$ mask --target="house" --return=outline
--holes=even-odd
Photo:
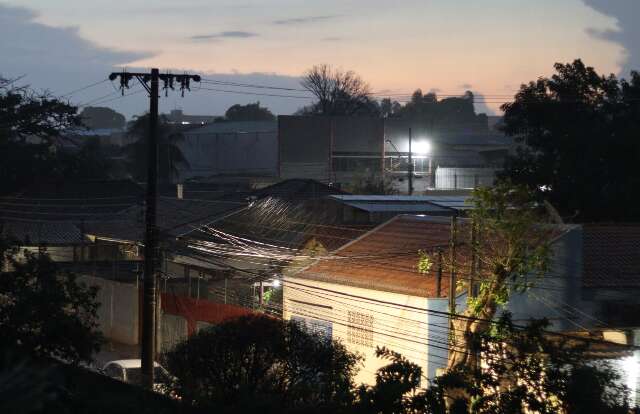
[[[296,320],[311,329],[343,342],[351,350],[365,356],[364,367],[356,380],[368,383],[375,382],[374,371],[386,363],[374,357],[376,347],[383,346],[399,352],[421,367],[428,378],[433,378],[438,368],[446,366],[449,327],[448,322],[449,300],[454,300],[458,311],[466,306],[466,289],[471,274],[468,245],[469,221],[458,219],[457,247],[454,259],[457,264],[457,280],[463,282],[449,298],[450,274],[440,271],[441,259],[436,259],[424,274],[418,268],[421,252],[430,253],[430,257],[450,259],[451,218],[421,215],[399,215],[387,221],[298,271],[286,274],[283,283],[283,314],[285,319]],[[637,307],[638,253],[637,249],[640,226],[631,229],[574,225],[552,227],[552,243],[553,259],[547,272],[538,280],[532,280],[534,287],[523,293],[513,292],[506,309],[512,313],[515,322],[523,324],[532,318],[548,318],[551,323],[550,330],[559,334],[568,333],[600,345],[612,341],[626,346],[640,343],[640,320],[636,313],[623,324],[612,319],[605,313],[613,305],[621,309]],[[618,361],[628,381],[637,391],[639,351]],[[615,234],[621,239],[619,246],[609,244]],[[610,263],[620,263],[614,272],[607,272]]]
[[[448,305],[449,277],[442,273],[439,284],[435,267],[430,274],[422,274],[417,271],[419,252],[447,248],[450,236],[450,218],[405,215],[393,218],[333,252],[327,260],[321,260],[301,271],[286,276],[283,283],[283,318],[298,321],[344,343],[348,349],[365,357],[363,368],[356,378],[356,382],[373,383],[375,371],[387,363],[375,357],[376,346],[385,346],[401,353],[420,366],[429,377],[434,377],[437,368],[443,366],[447,357]]]
[[[301,251],[330,251],[358,236],[371,226],[336,227],[337,220],[326,207],[328,195],[345,193],[318,181],[297,179],[283,181],[264,188],[240,194],[248,203],[181,236],[182,247],[172,260],[167,271],[171,275],[202,279],[206,282],[206,288],[190,289],[210,299],[228,302],[235,300],[252,307],[257,296],[251,289],[247,290],[254,282],[263,288],[278,278],[280,269],[287,264]],[[221,196],[223,200],[240,198],[235,194]]]
[[[45,249],[51,258],[56,262],[74,263],[96,259],[105,253],[92,250],[90,241],[86,236],[86,228],[96,223],[119,223],[125,219],[124,212],[141,202],[143,190],[139,185],[127,180],[116,181],[54,182],[41,182],[30,187],[19,193],[0,198],[0,230],[3,236],[8,238],[24,249],[35,251]]]

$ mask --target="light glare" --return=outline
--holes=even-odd
[[[412,144],[412,151],[413,152],[420,155],[428,155],[431,151],[431,146],[430,142],[425,140],[426,141],[418,141]]]

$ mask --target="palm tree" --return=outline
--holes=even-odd
[[[184,136],[176,127],[168,123],[166,117],[160,116],[158,123],[158,178],[161,183],[170,183],[179,176],[180,170],[189,169],[190,166],[178,144],[184,141]],[[145,114],[133,120],[128,129],[127,134],[131,137],[137,138],[135,142],[126,146],[125,149],[127,156],[127,165],[129,173],[138,181],[143,181],[146,179],[147,167],[147,144],[149,132],[149,114]]]

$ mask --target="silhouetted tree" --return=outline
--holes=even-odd
[[[380,115],[385,118],[393,117],[398,115],[402,111],[402,106],[398,101],[393,101],[389,98],[385,98],[380,101]]]
[[[231,121],[270,121],[275,120],[274,114],[267,108],[261,107],[259,102],[243,105],[236,104],[232,106],[226,111],[225,116],[226,120]]]
[[[167,367],[177,378],[175,390],[185,401],[200,406],[235,412],[290,412],[294,410],[309,412],[340,412],[350,407],[353,399],[353,378],[359,358],[346,350],[343,345],[305,331],[294,322],[277,320],[271,317],[258,315],[238,318],[200,331],[175,347],[167,356]]]
[[[79,127],[82,123],[76,112],[76,108],[52,96],[48,92],[36,93],[27,86],[15,86],[16,80],[11,80],[0,78],[0,140],[16,142],[36,141],[51,144],[58,143],[54,140],[61,138],[64,130],[73,127]]]
[[[80,114],[83,125],[91,129],[122,129],[125,125],[125,116],[110,108],[106,107],[85,107]]]
[[[639,220],[640,210],[628,207],[635,204],[635,192],[629,190],[640,186],[640,170],[636,167],[640,156],[640,141],[637,136],[640,129],[640,73],[632,72],[629,80],[619,80],[613,75],[601,76],[591,67],[585,66],[581,59],[567,64],[555,64],[556,74],[522,85],[513,102],[504,105],[504,131],[521,144],[516,154],[508,159],[501,177],[529,187],[557,207],[562,215],[578,221]]]
[[[2,258],[4,266],[0,277],[0,348],[5,349],[17,348],[36,356],[48,356],[72,362],[91,361],[93,354],[98,351],[103,337],[97,330],[97,315],[96,288],[88,287],[78,281],[74,274],[60,270],[57,265],[44,253],[19,252],[5,247]]]
[[[84,144],[79,138],[73,139],[66,136],[66,132],[81,126],[80,118],[76,113],[76,108],[53,97],[46,93],[36,93],[25,86],[14,86],[15,81],[0,79],[0,181],[4,183],[0,186],[0,195],[11,193],[43,179],[83,179],[90,178],[103,179],[109,177],[109,163],[95,144],[91,143]]]
[[[420,367],[399,354],[384,348],[376,350],[377,356],[392,361],[377,371],[375,385],[359,387],[355,411],[359,413],[454,414],[460,413],[491,414],[506,413],[513,414],[536,413],[542,414],[573,413],[622,414],[629,412],[628,390],[616,370],[606,360],[595,360],[585,357],[588,343],[558,334],[549,334],[544,330],[548,325],[546,320],[532,321],[524,328],[513,326],[510,315],[505,314],[492,325],[492,330],[479,334],[474,334],[472,351],[484,356],[483,363],[473,367],[457,367],[434,379],[425,391],[426,380]],[[463,391],[452,396],[451,389]]]
[[[178,176],[180,169],[189,169],[189,164],[178,144],[184,140],[184,137],[177,127],[167,122],[166,118],[161,116],[159,120],[158,131],[158,178],[160,182],[169,183]],[[138,117],[130,123],[127,134],[138,139],[124,148],[128,156],[128,168],[131,175],[134,179],[145,182],[147,173],[147,145],[149,133],[149,114]]]
[[[397,194],[399,191],[394,188],[392,179],[387,176],[384,176],[379,174],[375,174],[368,170],[361,171],[356,171],[353,178],[353,182],[348,187],[349,192],[353,194],[364,195],[388,195]]]
[[[424,93],[418,88],[412,95],[410,101],[403,106],[394,111],[394,116],[405,118],[424,123],[436,134],[480,132],[489,132],[486,114],[476,114],[474,106],[474,96],[472,92],[468,91],[460,97],[448,97],[440,100],[435,92]]]
[[[378,115],[377,102],[372,98],[369,85],[358,75],[354,72],[334,69],[328,64],[315,65],[304,74],[301,83],[303,87],[311,92],[318,99],[311,106],[303,108],[299,113],[314,115]]]

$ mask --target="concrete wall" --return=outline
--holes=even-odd
[[[139,304],[138,287],[134,284],[121,283],[109,280],[87,276],[80,276],[78,280],[90,286],[97,286],[99,289],[97,298],[100,305],[98,309],[98,313],[99,329],[107,339],[117,342],[130,345],[137,345],[139,342]]]
[[[70,246],[47,246],[42,251],[46,253],[53,262],[74,262],[74,246],[68,245]],[[16,259],[20,261],[24,261],[24,255],[25,251],[36,254],[41,250],[38,246],[21,246],[17,255],[16,254]],[[80,247],[77,247],[75,252],[77,261],[81,259]]]
[[[361,354],[364,358],[364,365],[356,377],[356,382],[371,384],[375,383],[375,371],[390,362],[377,358],[375,352],[377,346],[384,346],[400,353],[421,367],[428,378],[434,378],[437,369],[446,365],[448,327],[446,316],[426,313],[427,309],[446,311],[447,299],[430,299],[315,281],[293,277],[285,277],[283,289],[283,319],[303,322],[306,326],[324,333],[341,342],[351,351]],[[415,309],[384,304],[380,301],[416,308]]]
[[[506,307],[512,314],[514,320],[519,323],[524,324],[530,319],[536,319],[547,318],[551,323],[550,329],[558,331],[575,331],[596,326],[597,322],[594,317],[599,306],[597,302],[584,299],[581,294],[582,288],[582,282],[581,278],[583,266],[582,251],[582,229],[578,226],[573,226],[570,230],[552,243],[552,253],[549,271],[541,277],[531,276],[529,281],[533,286],[524,293],[513,293]]]
[[[323,182],[336,181],[342,181],[350,175],[344,176],[343,168],[338,163],[344,164],[344,157],[350,157],[353,170],[359,169],[358,165],[373,166],[380,173],[382,169],[382,157],[384,150],[384,120],[379,118],[357,117],[322,117],[300,116],[279,116],[278,121],[280,171],[280,178],[312,178]],[[336,178],[336,174],[340,175],[342,170],[342,176]]]
[[[163,312],[160,319],[161,321],[158,341],[160,344],[160,352],[167,352],[180,342],[186,339],[188,335],[188,328],[187,319],[183,316],[168,314]]]
[[[196,132],[184,134],[185,140],[178,144],[191,167],[180,172],[180,181],[193,177],[226,174],[252,174],[272,176],[277,175],[277,159],[278,155],[277,131],[242,132],[210,133]]]
[[[494,184],[496,170],[493,168],[458,168],[438,167],[435,173],[435,189],[472,189],[478,187],[486,187]]]
[[[279,171],[280,177],[284,179],[293,178],[310,178],[325,182],[330,180],[330,166],[331,124],[323,117],[278,116]]]

